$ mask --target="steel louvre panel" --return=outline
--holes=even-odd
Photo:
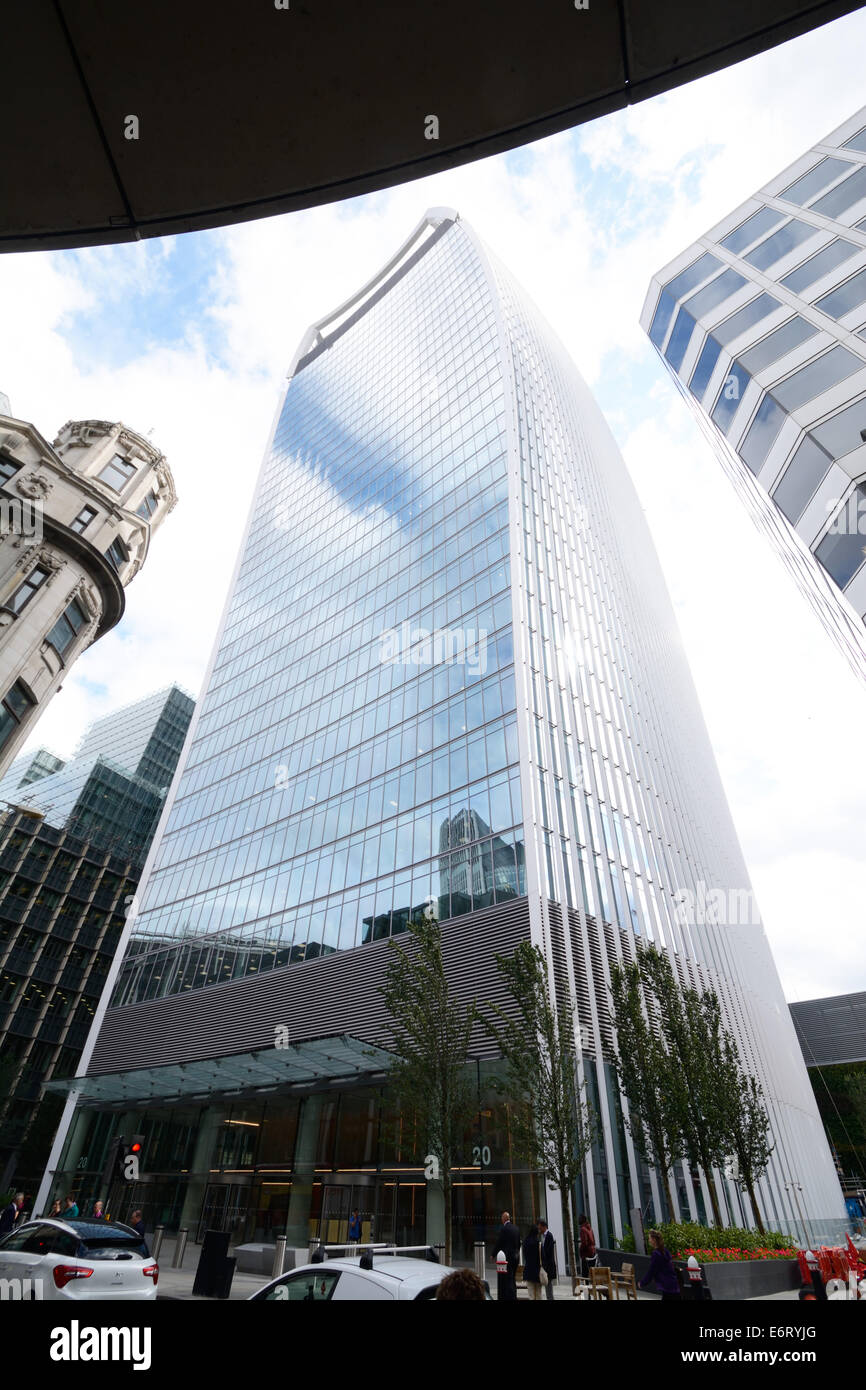
[[[391,1036],[379,994],[390,950],[387,939],[330,956],[280,967],[263,973],[185,993],[111,1009],[106,1014],[91,1058],[88,1075],[208,1059],[274,1045],[275,1027],[287,1024],[291,1043],[336,1034],[347,1034],[387,1047]],[[507,995],[499,980],[494,955],[509,953],[530,935],[528,905],[525,898],[479,911],[443,924],[442,935],[446,973],[458,1000],[494,1001],[507,1007]],[[497,1054],[485,1030],[479,1026],[472,1032],[471,1055],[490,1058]]]

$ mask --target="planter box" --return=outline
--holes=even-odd
[[[717,1301],[738,1301],[798,1289],[801,1281],[797,1259],[751,1260],[731,1262],[707,1262],[703,1267],[712,1298]],[[598,1263],[618,1272],[624,1262],[633,1264],[638,1283],[649,1269],[650,1257],[622,1251],[613,1251],[598,1249]],[[678,1266],[685,1262],[677,1261]]]

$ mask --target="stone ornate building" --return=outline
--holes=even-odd
[[[7,397],[0,400],[0,448],[0,776],[5,772],[80,653],[119,622],[124,610],[124,589],[146,561],[153,533],[176,503],[174,480],[163,454],[147,439],[119,423],[96,420],[67,422],[50,445],[31,423],[12,417]]]

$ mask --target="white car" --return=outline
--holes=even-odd
[[[359,1301],[434,1300],[439,1283],[454,1269],[420,1258],[374,1253],[371,1269],[363,1265],[369,1263],[369,1257],[334,1258],[303,1266],[283,1274],[252,1295],[248,1301]]]
[[[0,1299],[28,1299],[81,1301],[94,1300],[144,1300],[156,1298],[158,1267],[141,1236],[128,1226],[108,1221],[47,1219],[25,1222],[0,1240]]]

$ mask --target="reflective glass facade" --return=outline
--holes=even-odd
[[[841,1196],[768,947],[758,920],[721,927],[682,918],[679,894],[748,889],[748,880],[643,514],[612,435],[564,348],[518,286],[455,212],[434,210],[392,263],[351,302],[310,331],[297,355],[265,459],[238,567],[185,757],[128,940],[126,960],[93,1052],[93,1075],[180,1061],[171,1048],[201,1057],[261,1046],[251,1016],[292,997],[292,1037],[317,1036],[303,1011],[334,988],[344,1031],[373,1026],[351,989],[375,1000],[376,978],[365,973],[381,939],[404,931],[412,914],[434,913],[460,945],[459,986],[488,998],[497,931],[519,918],[546,958],[556,998],[576,998],[581,1072],[603,1122],[581,1195],[605,1239],[622,1233],[630,1207],[659,1201],[658,1185],[633,1150],[611,1066],[608,961],[633,957],[641,940],[668,948],[684,981],[715,986],[749,1063],[761,1076],[772,1105],[779,1146],[763,1199],[773,1224],[787,1220],[786,1173],[812,1171],[811,1210],[827,1216]],[[704,1211],[704,1179],[679,1166],[673,1180],[684,1215]],[[741,1219],[738,1193],[721,1181],[732,1221]],[[307,999],[292,993],[291,981],[307,981]]]
[[[655,276],[643,308],[642,324],[693,410],[758,524],[770,537],[807,598],[858,673],[866,677],[866,561],[862,542],[866,521],[861,503],[866,466],[866,352],[866,170],[861,111]]]

